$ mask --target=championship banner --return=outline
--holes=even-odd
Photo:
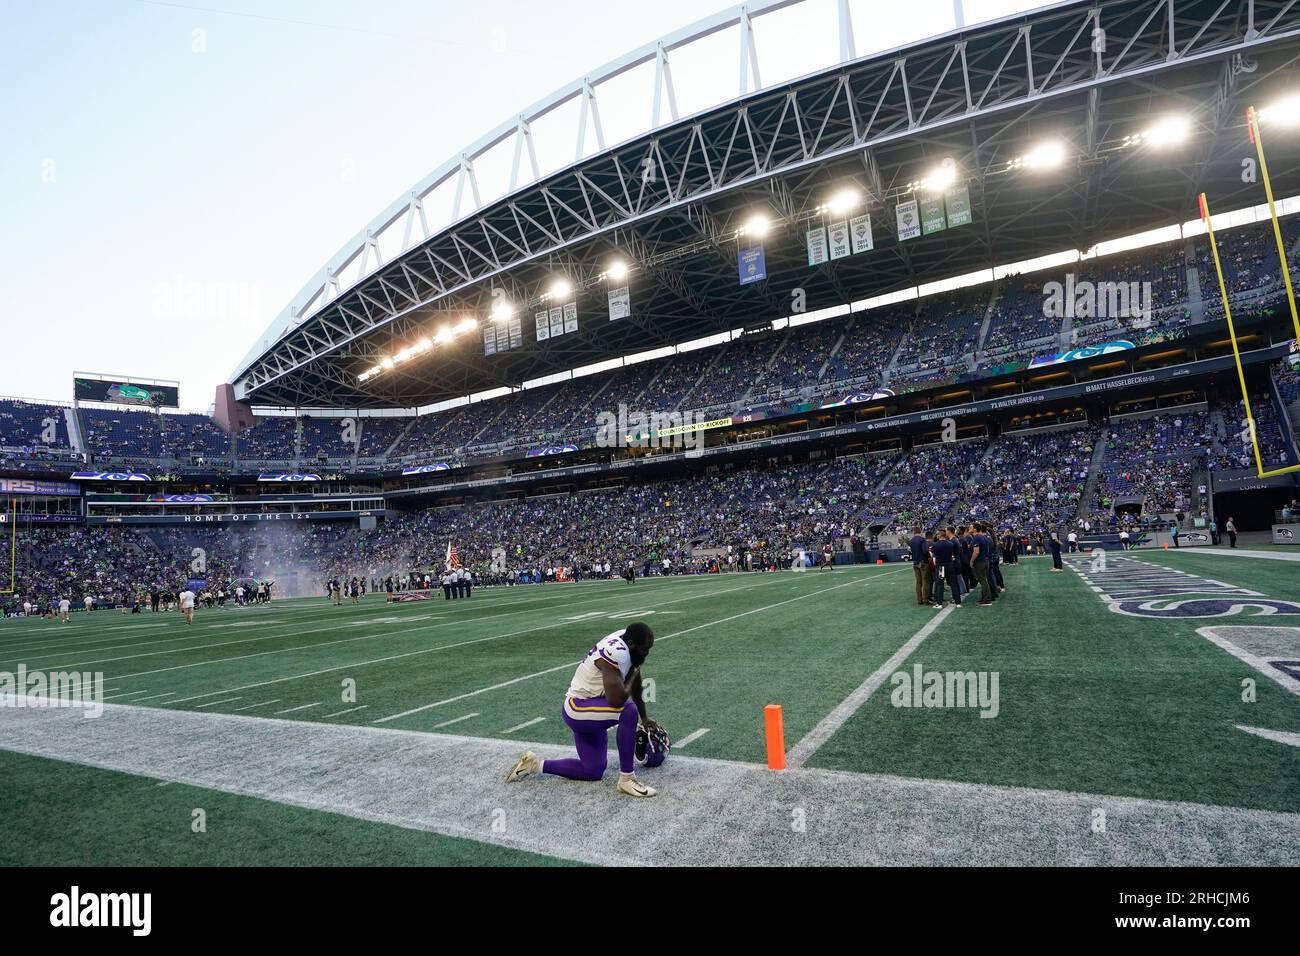
[[[628,286],[622,286],[608,290],[608,299],[609,319],[613,321],[630,317],[631,313],[630,304],[630,294]]]
[[[762,245],[739,250],[738,258],[739,285],[746,285],[766,279],[764,252]]]
[[[490,356],[496,354],[496,331],[489,326],[483,330],[483,336],[484,352],[485,356]]]
[[[320,474],[310,473],[263,473],[258,476],[257,481],[262,482],[318,482],[322,480]]]
[[[871,251],[874,247],[874,243],[870,215],[863,215],[850,219],[849,226],[851,235],[852,251],[855,255],[864,252]]]
[[[0,478],[0,497],[11,495],[31,495],[77,497],[82,493],[79,486],[67,482],[14,478]]]
[[[843,258],[850,255],[849,226],[846,220],[829,224],[828,229],[829,253],[832,260]]]
[[[152,477],[147,474],[133,472],[85,471],[77,471],[70,476],[74,480],[115,481],[152,481]]]
[[[564,305],[563,310],[563,330],[566,335],[577,331],[578,327],[577,309],[576,302],[571,302]]]
[[[435,463],[405,467],[402,472],[403,476],[429,473],[450,470],[450,465],[439,462]]]
[[[924,197],[920,202],[920,214],[922,230],[925,235],[929,235],[944,230],[947,226],[944,209],[944,200],[942,196]]]
[[[495,329],[496,349],[499,353],[510,349],[509,331],[504,323],[497,323]]]
[[[547,340],[550,336],[548,312],[542,311],[535,314],[535,318],[536,340],[539,342]]]
[[[807,262],[809,266],[821,265],[828,261],[827,236],[825,228],[820,226],[806,231]]]
[[[945,197],[946,214],[948,228],[969,224],[973,221],[968,187],[963,185],[949,190]]]
[[[549,322],[550,336],[557,337],[563,334],[564,330],[563,325],[563,310],[559,307],[549,309]]]
[[[917,201],[913,199],[896,205],[896,214],[898,233],[898,239],[902,241],[916,238],[921,236],[921,224]]]
[[[508,339],[510,348],[517,348],[521,346],[523,341],[522,328],[522,319],[516,315],[509,320]]]

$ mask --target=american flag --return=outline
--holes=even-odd
[[[446,567],[453,569],[459,569],[461,566],[455,546],[449,540],[448,544],[446,558]]]

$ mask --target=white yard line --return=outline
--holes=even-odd
[[[468,714],[442,722],[438,724],[434,725],[434,729],[438,729],[450,726],[481,715],[479,712],[473,712]]]
[[[196,709],[200,709],[234,701],[242,699],[242,697],[234,697],[230,698],[227,698],[198,705]]]
[[[266,706],[280,702],[280,699],[273,699],[271,700],[249,705],[234,709],[235,712],[240,712]]]
[[[510,734],[542,722],[547,718],[543,717],[538,717],[501,731],[504,734]]]
[[[709,728],[701,728],[696,730],[677,741],[671,741],[671,749],[681,749],[709,732]]]
[[[355,712],[360,710],[367,709],[369,705],[362,705],[324,715],[323,718],[335,717]]]
[[[320,701],[274,712],[276,715],[292,713],[322,705]]]
[[[787,766],[801,768],[813,754],[842,727],[870,698],[874,693],[938,627],[954,609],[955,605],[947,605],[910,638],[903,646],[853,691],[797,743],[787,753]]]

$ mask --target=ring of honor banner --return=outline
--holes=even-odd
[[[609,319],[613,321],[630,317],[631,313],[630,304],[630,292],[627,286],[608,289],[608,298]]]
[[[900,203],[896,207],[896,215],[899,241],[903,241],[916,238],[921,236],[921,224],[917,201],[913,199]]]
[[[806,232],[807,253],[807,262],[809,266],[821,265],[828,261],[827,236],[825,227],[817,227]]]
[[[568,333],[576,332],[578,327],[576,302],[570,302],[561,307],[552,308],[546,311],[541,311],[535,314],[536,337],[539,342]]]
[[[490,355],[520,347],[523,341],[522,328],[522,319],[516,316],[511,318],[507,321],[494,321],[483,330],[484,344],[484,355]]]
[[[738,258],[739,285],[746,285],[766,279],[764,251],[762,245],[739,250]]]

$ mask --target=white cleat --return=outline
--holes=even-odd
[[[642,783],[632,774],[626,774],[620,773],[617,786],[619,792],[635,797],[655,797],[658,791]]]
[[[505,778],[505,783],[515,782],[525,777],[542,771],[542,760],[530,751],[526,751]]]

